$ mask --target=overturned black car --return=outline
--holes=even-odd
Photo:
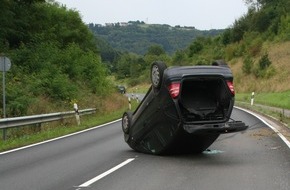
[[[122,127],[125,140],[131,148],[139,152],[155,154],[164,154],[176,152],[185,152],[200,153],[207,149],[218,137],[221,134],[241,131],[248,128],[243,122],[231,120],[230,117],[234,104],[234,99],[235,93],[233,83],[233,76],[231,71],[224,61],[219,60],[214,62],[211,66],[189,66],[173,67],[167,68],[165,63],[157,61],[152,63],[151,70],[151,80],[152,84],[144,98],[137,108],[134,112],[125,112],[122,119]]]

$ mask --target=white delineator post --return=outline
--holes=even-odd
[[[131,99],[132,98],[128,97],[129,106],[129,110],[131,110]]]
[[[78,108],[78,106],[75,102],[74,104],[74,108],[76,120],[78,125],[80,125],[80,118]]]
[[[253,92],[252,91],[251,100],[251,106],[253,106],[254,102],[254,97],[255,93]]]

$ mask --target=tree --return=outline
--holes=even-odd
[[[189,47],[189,57],[191,57],[195,54],[199,53],[203,48],[203,44],[197,40],[195,40]]]
[[[250,74],[252,70],[254,63],[250,56],[245,56],[247,57],[243,60],[243,64],[242,69],[243,73],[248,74]]]
[[[154,55],[159,56],[163,54],[166,54],[162,46],[160,45],[155,44],[157,45],[153,45],[148,48],[146,55]]]
[[[253,9],[258,11],[262,5],[261,2],[261,0],[244,0],[249,9]]]
[[[172,62],[173,60],[173,65],[180,65],[178,66],[186,65],[187,63],[187,56],[185,52],[186,51],[180,50],[178,51],[176,51],[175,54],[174,53],[172,60],[173,58]]]

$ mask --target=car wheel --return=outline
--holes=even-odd
[[[164,71],[167,67],[165,63],[160,61],[155,61],[157,62],[153,62],[151,68],[151,79],[152,85],[155,89],[159,90],[161,86],[163,75]]]
[[[229,68],[228,64],[223,60],[216,60],[211,64],[214,66],[218,66],[225,67]]]
[[[122,129],[124,133],[125,134],[129,134],[130,126],[131,128],[132,117],[132,113],[130,112],[125,112],[122,118]]]

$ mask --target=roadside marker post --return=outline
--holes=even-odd
[[[252,92],[251,99],[251,106],[253,106],[254,102],[254,98],[255,94],[256,93]]]
[[[129,106],[129,110],[131,110],[131,99],[132,98],[128,97]]]
[[[78,106],[75,102],[74,104],[74,108],[76,120],[78,125],[80,125],[80,118],[78,108]]]

